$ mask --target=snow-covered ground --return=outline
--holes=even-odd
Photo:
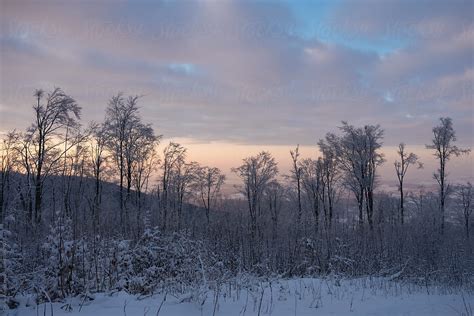
[[[215,315],[279,315],[283,316],[296,315],[441,315],[471,315],[474,310],[474,295],[465,291],[451,290],[444,288],[418,286],[376,278],[346,280],[306,279],[280,280],[256,284],[250,288],[244,287],[238,289],[223,285],[216,305],[216,293],[209,291],[198,291],[186,295],[176,296],[168,294],[164,302],[164,294],[145,297],[133,296],[123,292],[108,294],[93,294],[94,299],[89,301],[79,298],[71,298],[62,303],[44,304],[38,306],[27,297],[23,297],[19,308],[7,311],[6,315],[100,315],[109,316],[156,315],[161,304],[159,316],[212,315],[215,308]]]

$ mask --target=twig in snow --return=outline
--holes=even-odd
[[[49,295],[47,293],[43,288],[39,289],[41,290],[48,300],[50,304],[51,312],[51,316],[53,316],[54,315],[52,302]],[[46,315],[46,309],[44,309],[44,316]]]
[[[269,284],[270,286],[270,305],[269,312],[270,316],[272,314],[273,306],[273,294],[272,287],[272,283],[271,280]]]
[[[217,285],[217,290],[215,290],[215,295],[213,312],[213,316],[215,316],[215,315],[217,308],[220,292],[220,287],[221,286]]]
[[[81,312],[83,305],[87,296],[88,295],[84,295],[83,299],[80,305],[79,312]]]
[[[245,304],[240,313],[243,315],[241,316],[244,316],[247,308],[249,293],[247,288],[247,295]]]
[[[156,313],[156,316],[158,316],[163,305],[166,300],[167,294],[167,292],[165,292],[165,294],[161,303],[160,304],[158,309]]]
[[[473,314],[472,305],[471,307],[470,303],[466,302],[466,300],[464,294],[465,293],[462,293],[463,307],[464,307],[466,316],[472,316]]]
[[[259,303],[258,312],[258,316],[260,316],[261,311],[261,307],[264,293],[265,289],[265,288],[262,287],[262,289]]]
[[[295,296],[294,314],[296,316],[297,314],[297,301],[296,292],[294,298]]]

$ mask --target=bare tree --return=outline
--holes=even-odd
[[[373,230],[374,199],[374,192],[376,177],[376,168],[384,162],[384,155],[378,151],[381,147],[381,140],[383,137],[383,131],[378,124],[377,126],[370,125],[364,126],[365,138],[365,152],[367,160],[367,164],[366,189],[365,191],[366,195],[366,208],[369,225],[370,229]]]
[[[404,182],[404,178],[410,165],[418,164],[418,168],[422,168],[423,164],[419,161],[419,157],[415,154],[410,152],[411,153],[405,153],[405,144],[400,142],[397,153],[399,157],[400,161],[395,161],[394,165],[397,177],[399,183],[398,188],[400,195],[400,216],[401,224],[404,225],[404,190],[403,186]]]
[[[465,183],[467,184],[459,185],[456,191],[457,198],[458,204],[462,210],[466,235],[466,238],[469,239],[470,233],[470,218],[474,208],[474,206],[472,203],[474,193],[471,182]]]
[[[213,206],[220,192],[221,187],[225,180],[225,175],[223,175],[220,169],[211,167],[203,166],[205,167],[200,167],[197,171],[196,183],[195,184],[199,198],[206,212],[206,217],[208,228],[210,223],[210,213]]]
[[[160,137],[155,136],[153,128],[148,124],[142,124],[139,117],[139,120],[130,126],[127,133],[127,140],[125,146],[126,175],[127,183],[127,198],[130,198],[133,176],[138,163],[149,155],[156,145]]]
[[[77,135],[73,138],[66,132],[65,146],[65,150],[63,154],[63,164],[62,168],[58,170],[58,174],[60,174],[63,181],[61,188],[61,192],[63,200],[63,206],[65,215],[71,215],[73,211],[74,206],[76,211],[81,203],[78,197],[80,194],[80,190],[83,189],[83,182],[85,174],[85,162],[89,160],[89,151],[87,146],[83,146],[87,138],[86,134],[82,135],[82,134]],[[66,150],[68,143],[75,143],[75,146]],[[77,179],[78,181],[78,187],[73,188]],[[74,193],[73,190],[79,190]]]
[[[177,224],[176,227],[178,231],[182,228],[183,219],[182,215],[184,203],[186,196],[195,180],[199,169],[199,164],[195,162],[186,163],[183,156],[182,159],[177,160],[173,170],[173,186],[175,189],[176,198],[177,202],[176,209],[176,220]]]
[[[439,168],[433,175],[439,186],[439,209],[441,217],[441,233],[444,234],[445,220],[445,205],[449,187],[446,182],[446,164],[453,156],[457,157],[463,154],[468,154],[471,149],[463,149],[458,147],[454,144],[457,140],[454,128],[453,127],[452,119],[448,117],[440,117],[440,125],[433,127],[433,135],[432,144],[426,145],[426,149],[431,149],[435,151],[434,155],[439,161]]]
[[[44,180],[51,172],[61,158],[68,150],[76,145],[80,138],[76,138],[76,142],[69,142],[64,149],[60,149],[66,142],[63,137],[62,130],[67,127],[77,129],[79,122],[81,109],[77,104],[73,98],[67,95],[59,88],[55,88],[53,91],[45,95],[44,90],[36,90],[34,95],[36,98],[36,103],[33,107],[35,115],[35,121],[27,132],[28,142],[33,145],[28,151],[27,155],[32,155],[35,191],[35,220],[38,224],[41,220],[41,214],[43,191]]]
[[[162,172],[161,181],[162,187],[161,202],[162,216],[161,223],[161,227],[164,231],[167,229],[168,215],[170,183],[172,178],[174,168],[180,161],[184,161],[186,154],[186,149],[178,143],[170,142],[169,145],[164,148],[163,153],[163,160],[161,166]]]
[[[3,217],[5,205],[9,199],[7,195],[8,189],[10,182],[10,174],[13,168],[14,164],[15,156],[14,158],[15,151],[14,149],[16,137],[15,134],[15,130],[6,134],[2,141],[0,149],[0,223],[3,223]]]
[[[312,213],[314,218],[314,228],[315,236],[317,235],[319,228],[320,206],[320,196],[322,188],[322,175],[321,164],[319,160],[315,160],[308,158],[304,159],[300,162],[300,167],[302,171],[302,179],[303,189],[308,200],[311,206]]]
[[[344,183],[354,194],[357,201],[359,213],[359,223],[362,227],[363,221],[363,217],[364,201],[366,211],[367,219],[370,229],[373,230],[374,196],[374,191],[377,167],[384,162],[383,155],[378,151],[381,147],[381,140],[383,137],[383,131],[379,125],[367,125],[361,128],[357,128],[345,122],[340,128],[343,133],[341,137],[331,134],[327,134],[326,138],[326,142],[335,150],[337,161],[344,173]]]
[[[160,163],[156,148],[158,144],[161,136],[155,137],[150,137],[149,136],[142,137],[136,140],[136,157],[134,163],[132,179],[134,188],[136,192],[137,215],[136,213],[138,229],[139,232],[142,212],[143,198],[143,193],[147,193],[150,178],[153,172],[157,171],[157,165]]]
[[[104,124],[107,135],[107,149],[111,152],[115,162],[119,171],[119,186],[120,218],[121,226],[123,223],[124,201],[123,192],[123,188],[126,169],[125,154],[125,150],[127,138],[127,132],[132,122],[137,120],[137,113],[138,109],[135,107],[130,107],[126,105],[125,100],[121,92],[110,99],[106,111],[106,116]]]
[[[321,140],[317,143],[322,154],[322,158],[318,161],[321,177],[322,190],[319,190],[322,194],[321,198],[325,215],[325,223],[327,228],[330,229],[333,221],[334,205],[336,201],[337,189],[337,184],[340,178],[340,173],[338,163],[337,154],[334,148],[329,145],[329,141]]]
[[[34,187],[33,182],[33,165],[32,156],[30,152],[32,149],[33,139],[33,135],[28,133],[14,133],[14,151],[17,158],[17,171],[24,174],[24,178],[18,183],[17,189],[23,209],[27,215],[30,222],[33,222],[33,208],[32,187]]]
[[[142,207],[142,190],[146,185],[150,175],[154,168],[155,158],[156,155],[155,148],[158,144],[161,136],[155,136],[153,128],[148,124],[143,124],[139,119],[129,126],[129,129],[127,133],[127,140],[125,144],[126,178],[127,186],[126,203],[131,200],[131,190],[133,185],[136,191],[135,198],[137,226],[139,232],[140,230],[140,226]],[[126,206],[126,219],[128,219],[129,205]]]
[[[106,117],[104,125],[107,136],[107,149],[111,152],[119,172],[119,183],[120,217],[121,225],[123,225],[126,218],[128,218],[128,210],[125,206],[127,200],[129,202],[132,186],[134,169],[138,160],[139,160],[143,150],[149,146],[153,146],[157,139],[151,126],[147,124],[143,124],[139,115],[139,109],[137,103],[140,96],[130,96],[126,98],[120,93],[110,99],[106,112]],[[124,197],[124,189],[126,181],[126,200]],[[124,209],[126,213],[124,217]]]
[[[290,150],[290,154],[292,159],[291,180],[296,184],[297,201],[297,210],[296,227],[298,232],[301,226],[301,221],[303,210],[302,212],[301,193],[301,186],[302,170],[299,159],[300,157],[299,148],[299,144],[294,150]],[[297,232],[297,241],[299,238]]]
[[[330,133],[327,134],[326,139],[330,145],[336,150],[338,162],[344,174],[344,184],[354,195],[357,201],[359,225],[362,227],[363,223],[363,211],[365,191],[365,177],[366,170],[364,162],[363,164],[364,154],[362,149],[359,145],[358,147],[360,136],[355,129],[349,129],[343,137],[338,137],[337,135]]]
[[[106,136],[107,136],[104,125],[95,123],[91,123],[90,128],[90,143],[89,147],[90,153],[89,155],[90,159],[90,164],[94,180],[94,197],[93,201],[92,210],[93,222],[96,228],[99,227],[99,213],[101,201],[101,184],[103,180],[103,175],[106,165],[108,157],[106,153],[106,143],[107,141]]]
[[[276,257],[278,252],[277,241],[279,229],[278,227],[280,218],[280,214],[283,207],[283,201],[285,197],[285,189],[277,180],[273,180],[267,184],[264,194],[267,201],[271,219],[272,225],[272,246],[273,252],[272,251],[273,258],[272,262],[276,268],[277,262]]]
[[[252,243],[252,250],[251,250],[254,263],[256,259],[253,246],[256,240],[258,217],[260,213],[261,202],[263,193],[268,184],[275,178],[278,173],[277,163],[270,153],[262,150],[258,155],[245,158],[242,165],[236,168],[232,168],[232,171],[236,173],[244,182],[242,193],[247,197],[248,208],[250,219],[250,228]]]

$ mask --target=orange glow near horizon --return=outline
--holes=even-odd
[[[240,166],[244,158],[255,155],[262,151],[269,151],[277,162],[279,171],[278,179],[286,181],[284,176],[290,174],[292,161],[290,155],[290,150],[294,150],[297,145],[268,145],[244,144],[225,142],[204,142],[188,138],[163,138],[157,149],[160,158],[164,147],[172,141],[180,144],[187,149],[186,162],[195,161],[204,166],[217,167],[226,175],[226,181],[222,189],[224,195],[228,196],[237,192],[236,186],[240,185],[241,181],[231,169]],[[411,165],[405,179],[405,186],[408,191],[417,191],[421,189],[430,190],[436,188],[437,184],[433,176],[438,167],[438,162],[435,158],[432,151],[421,145],[406,145],[407,152],[412,152],[418,155],[424,166],[421,170]],[[382,146],[382,152],[386,161],[378,169],[379,182],[378,191],[395,191],[397,187],[397,180],[393,164],[398,158],[397,154],[398,146]],[[447,164],[448,183],[459,183],[474,182],[474,153],[453,158]],[[317,145],[311,146],[299,146],[301,159],[310,158],[314,159],[320,156]],[[153,182],[157,184],[159,172],[153,176]]]
[[[187,161],[196,161],[203,165],[218,167],[227,177],[225,186],[223,188],[224,194],[231,194],[236,192],[235,186],[240,184],[239,178],[231,172],[231,168],[239,166],[243,158],[257,154],[262,151],[269,151],[278,163],[280,177],[290,173],[291,163],[289,151],[297,147],[286,145],[258,145],[217,142],[202,143],[191,139],[176,139],[163,139],[159,148],[159,153],[171,141],[179,143],[187,149]],[[417,190],[421,188],[430,189],[436,185],[433,175],[438,166],[432,151],[420,145],[413,146],[407,145],[407,150],[413,152],[419,156],[424,165],[424,169],[418,169],[413,165],[406,175],[406,184],[407,190]],[[474,181],[474,155],[470,155],[454,158],[448,162],[448,178],[451,183]],[[378,174],[380,178],[380,190],[390,191],[396,189],[396,177],[393,164],[397,157],[398,146],[385,146],[381,149],[385,156],[386,161],[379,169]],[[316,145],[314,146],[300,146],[301,158],[316,158],[320,155]]]

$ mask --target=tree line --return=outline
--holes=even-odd
[[[3,295],[13,295],[24,288],[59,297],[92,289],[96,291],[117,288],[135,289],[139,292],[151,285],[135,284],[138,266],[154,265],[146,251],[137,249],[141,244],[152,248],[166,242],[169,256],[162,260],[167,269],[147,277],[155,283],[167,276],[177,282],[176,266],[170,266],[170,257],[184,257],[181,262],[192,262],[204,269],[219,264],[223,271],[213,273],[221,277],[245,271],[259,275],[279,274],[283,276],[338,273],[346,275],[403,273],[408,277],[447,282],[470,283],[474,266],[472,259],[473,241],[470,234],[473,192],[471,183],[451,185],[447,179],[448,161],[471,151],[456,145],[456,135],[451,118],[442,118],[433,129],[433,138],[428,146],[440,164],[433,177],[438,187],[437,192],[407,192],[403,183],[409,169],[424,167],[419,157],[400,142],[393,173],[398,183],[398,194],[378,191],[378,169],[386,160],[382,152],[384,132],[380,125],[355,126],[343,121],[336,133],[330,132],[317,142],[320,157],[302,159],[298,146],[289,152],[292,163],[289,175],[280,175],[277,160],[267,151],[243,159],[241,165],[231,169],[240,179],[240,199],[226,198],[220,191],[226,179],[223,170],[188,160],[186,147],[174,142],[161,146],[162,135],[156,134],[151,124],[144,122],[139,110],[140,96],[126,96],[120,92],[109,99],[103,121],[81,126],[81,108],[73,98],[58,87],[51,92],[35,91],[32,124],[24,131],[11,130],[1,138],[0,214],[3,234]],[[175,249],[190,247],[200,249],[199,254],[183,253]],[[45,278],[38,280],[30,276],[49,270]]]

